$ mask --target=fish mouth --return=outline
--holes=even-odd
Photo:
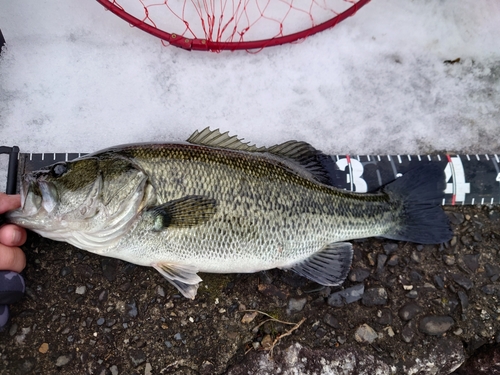
[[[21,210],[24,216],[31,216],[36,214],[43,208],[46,213],[51,213],[57,205],[58,199],[58,195],[57,190],[53,184],[47,181],[41,179],[37,179],[31,176],[26,176],[23,180],[20,188],[21,202]]]

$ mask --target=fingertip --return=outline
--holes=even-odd
[[[6,270],[13,271],[19,273],[25,268],[26,264],[26,258],[24,252],[18,247],[11,247],[0,244],[0,270]]]
[[[16,225],[12,224],[7,224],[0,228],[0,243],[1,243],[7,246],[20,246],[24,244],[27,238],[26,230]]]

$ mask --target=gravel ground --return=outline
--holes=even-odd
[[[323,288],[291,272],[275,270],[253,274],[201,275],[203,282],[194,301],[183,298],[155,270],[95,255],[31,234],[25,249],[28,261],[25,273],[27,296],[12,307],[12,321],[0,335],[0,374],[268,374],[277,373],[332,374],[367,373],[466,374],[467,365],[478,373],[495,374],[500,352],[497,345],[500,341],[500,241],[500,208],[484,206],[446,207],[456,235],[448,244],[432,246],[373,239],[354,241],[355,257],[348,279],[341,288]],[[472,355],[475,362],[458,367]]]

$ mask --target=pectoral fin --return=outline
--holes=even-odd
[[[155,269],[182,293],[187,298],[194,299],[196,295],[199,284],[202,280],[197,274],[198,270],[194,267],[187,265],[182,265],[165,262],[151,264]]]
[[[344,282],[349,272],[353,256],[352,244],[343,242],[329,244],[320,251],[299,263],[298,263],[289,268],[302,276],[323,285],[332,286],[339,285]]]
[[[179,199],[170,201],[162,205],[151,208],[147,211],[153,216],[154,228],[155,231],[160,231],[165,228],[170,227],[192,227],[206,222],[215,215],[217,205],[215,199],[202,196],[186,196]]]

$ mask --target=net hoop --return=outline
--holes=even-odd
[[[218,41],[214,41],[198,38],[190,38],[175,33],[171,33],[155,27],[133,16],[113,2],[113,0],[97,0],[102,6],[127,22],[133,27],[135,27],[152,35],[173,46],[188,50],[204,51],[243,50],[253,50],[295,42],[300,39],[304,39],[312,35],[333,27],[347,18],[354,15],[361,7],[367,4],[371,0],[360,0],[352,5],[347,9],[328,20],[304,30],[286,35],[281,35],[273,38],[250,41],[234,41],[230,42]]]

